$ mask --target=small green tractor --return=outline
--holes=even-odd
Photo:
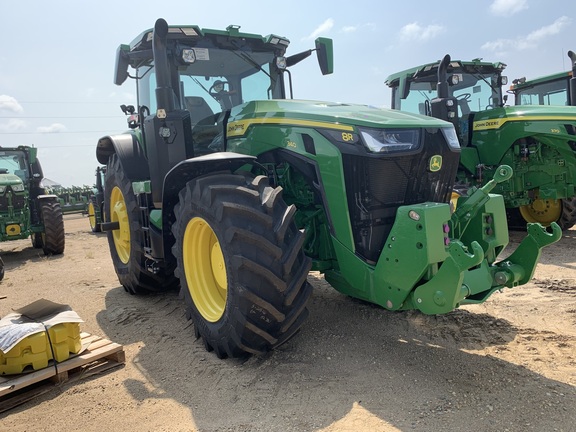
[[[45,255],[55,255],[63,253],[65,245],[65,236],[62,212],[57,196],[50,194],[46,194],[41,182],[43,178],[43,173],[37,155],[37,148],[25,146],[19,146],[14,148],[0,147],[0,242],[22,239],[30,237],[34,248],[42,248]]]
[[[503,95],[502,86],[507,84],[507,77],[502,76],[506,64],[484,62],[479,59],[468,61],[452,60],[448,54],[442,61],[431,63],[390,75],[385,83],[392,88],[392,108],[419,113],[452,122],[455,126],[462,149],[455,188],[455,194],[463,194],[471,186],[481,186],[487,184],[498,171],[500,165],[505,164],[513,168],[514,174],[509,180],[501,182],[495,187],[494,192],[503,195],[511,226],[525,226],[525,222],[538,222],[546,226],[556,221],[564,231],[576,224],[576,108],[563,106],[540,106],[528,105],[506,106],[507,95]]]
[[[92,232],[96,233],[101,232],[101,225],[104,220],[104,179],[106,170],[106,166],[98,166],[96,169],[96,175],[95,184],[88,204],[87,211],[89,222]]]
[[[515,79],[510,89],[515,96],[515,105],[563,105],[576,106],[576,54],[572,51],[568,51],[568,56],[571,62],[572,70],[567,72],[562,72],[530,80],[523,78]]]
[[[223,30],[203,29],[195,25],[170,26],[160,18],[153,28],[142,33],[131,44],[118,47],[114,82],[119,85],[132,77],[138,88],[137,108],[130,109],[127,132],[100,138],[96,151],[98,162],[106,165],[103,231],[107,232],[112,261],[120,283],[132,294],[166,290],[179,286],[197,337],[220,358],[266,352],[290,339],[300,328],[308,314],[307,304],[313,287],[306,280],[310,270],[319,271],[336,290],[394,311],[418,309],[426,314],[448,313],[460,305],[484,302],[493,292],[529,282],[543,247],[560,239],[562,230],[554,223],[550,229],[530,223],[526,237],[507,259],[497,260],[509,240],[503,197],[489,193],[513,174],[509,166],[498,167],[491,181],[462,198],[452,214],[450,200],[461,151],[453,125],[440,119],[359,105],[292,99],[292,79],[288,68],[316,52],[323,74],[332,73],[333,52],[331,39],[317,38],[315,49],[286,57],[289,41],[282,36],[244,33],[235,25]]]

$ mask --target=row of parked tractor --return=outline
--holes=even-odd
[[[219,30],[188,26],[170,26],[160,18],[153,27],[117,49],[113,83],[120,85],[131,79],[137,87],[137,105],[120,107],[128,117],[127,132],[102,137],[96,145],[97,183],[87,207],[92,231],[106,231],[112,262],[120,283],[131,295],[179,288],[197,337],[220,358],[267,352],[294,336],[305,320],[312,287],[306,280],[309,270],[319,271],[336,290],[393,311],[418,310],[427,314],[447,313],[461,305],[482,303],[496,291],[525,284],[531,279],[542,249],[555,242],[576,223],[576,107],[549,105],[553,95],[526,80],[515,83],[516,101],[535,100],[540,104],[508,106],[504,63],[444,59],[391,75],[386,82],[392,89],[392,110],[361,105],[293,99],[290,68],[315,52],[323,75],[333,73],[333,40],[319,37],[312,49],[286,57],[289,41],[284,37],[240,32],[238,25]],[[57,208],[57,199],[30,193],[41,204],[32,233],[40,233],[46,251],[50,252],[48,208]],[[516,250],[503,259],[498,258],[509,242],[509,226],[521,226],[527,234]],[[573,70],[563,89],[574,101],[576,57],[570,52]]]

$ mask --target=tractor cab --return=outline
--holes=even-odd
[[[392,90],[392,108],[405,111],[441,118],[454,124],[459,135],[462,146],[466,146],[469,142],[469,132],[475,113],[503,106],[506,101],[507,96],[503,96],[502,85],[507,84],[507,77],[501,75],[506,65],[502,63],[493,63],[483,62],[479,59],[468,61],[452,61],[448,58],[445,62],[431,63],[397,73],[388,77],[386,83]],[[441,105],[440,115],[433,114],[433,108],[435,104]],[[439,88],[445,90],[445,95],[439,95]]]
[[[332,40],[318,37],[315,48],[289,57],[284,56],[289,43],[288,39],[273,34],[265,37],[240,32],[240,26],[229,25],[225,31],[202,29],[197,26],[169,26],[165,47],[153,47],[153,29],[144,32],[129,45],[121,45],[117,52],[115,83],[119,85],[128,77],[137,79],[138,107],[135,113],[131,111],[129,121],[135,127],[134,113],[140,121],[148,116],[157,114],[158,106],[165,111],[180,110],[188,112],[191,132],[186,156],[191,157],[225,149],[225,124],[231,110],[235,107],[254,100],[287,99],[292,97],[291,78],[287,68],[297,63],[316,50],[323,74],[332,73]],[[166,49],[161,67],[155,67],[153,52]],[[135,69],[134,76],[128,74],[128,65]],[[158,77],[163,84],[163,88],[156,89]]]

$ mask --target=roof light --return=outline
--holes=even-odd
[[[196,61],[196,57],[194,49],[183,49],[182,54],[182,60],[186,63],[193,63]]]
[[[286,59],[285,57],[277,57],[276,60],[276,65],[278,69],[284,70],[287,68],[287,64]]]

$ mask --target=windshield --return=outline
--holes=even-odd
[[[0,174],[14,174],[20,177],[23,181],[27,179],[28,174],[26,161],[24,152],[18,151],[0,151]]]
[[[450,96],[455,97],[458,101],[458,113],[459,117],[475,112],[481,111],[499,106],[501,98],[501,90],[498,84],[498,74],[484,75],[465,73],[457,73],[458,83],[449,87]],[[401,98],[397,87],[393,89],[393,108],[405,111],[427,115],[430,115],[430,101],[437,97],[437,78],[434,74],[433,76],[424,77],[408,83],[409,87],[408,96],[404,99]]]
[[[568,100],[568,79],[563,79],[534,85],[529,88],[516,90],[515,93],[515,105],[569,105]]]
[[[220,112],[230,109],[234,106],[254,100],[274,99],[283,97],[282,82],[279,72],[274,68],[270,67],[275,58],[272,52],[253,52],[249,53],[237,50],[194,48],[195,63],[180,65],[176,68],[178,78],[180,94],[176,95],[181,109],[186,109],[190,111],[193,124]],[[150,64],[138,69],[139,82],[138,80],[139,105],[147,107],[152,114],[157,108],[155,91],[156,87],[156,76]]]

